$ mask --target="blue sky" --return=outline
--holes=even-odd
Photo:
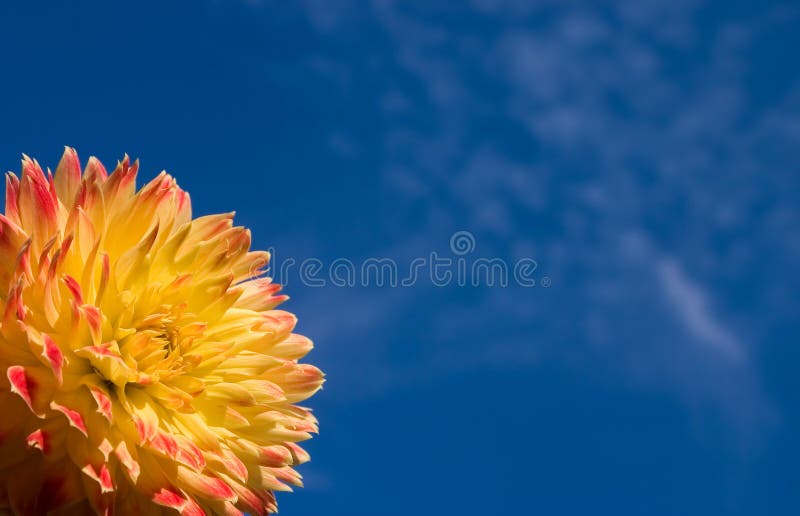
[[[611,1],[607,2],[476,0],[462,2],[209,0],[195,2],[73,3],[6,2],[0,8],[1,165],[16,171],[22,151],[54,167],[64,144],[112,163],[125,152],[141,158],[144,179],[167,168],[191,194],[196,213],[237,210],[239,221],[252,229],[256,247],[275,249],[275,267],[286,261],[391,258],[403,267],[433,252],[452,257],[451,235],[468,230],[476,244],[466,258],[534,259],[537,287],[435,285],[423,275],[412,287],[308,285],[295,273],[283,277],[302,331],[318,344],[308,359],[328,372],[328,384],[311,403],[321,421],[321,435],[309,444],[314,460],[303,469],[307,488],[278,498],[282,514],[418,515],[449,514],[798,514],[800,510],[800,383],[798,379],[800,224],[800,69],[797,64],[799,7],[790,2]]]

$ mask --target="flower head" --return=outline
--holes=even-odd
[[[270,255],[250,250],[250,231],[232,225],[232,213],[192,218],[189,197],[165,172],[137,191],[135,185],[138,164],[125,157],[110,175],[99,161],[91,157],[82,172],[75,149],[67,148],[54,175],[44,173],[36,161],[23,158],[21,177],[7,175],[5,215],[0,215],[0,507],[21,515],[64,514],[266,514],[276,511],[274,492],[302,483],[293,466],[309,460],[297,443],[318,430],[310,410],[295,405],[318,391],[324,379],[318,368],[297,362],[313,347],[309,339],[293,333],[295,316],[274,308],[286,298],[268,278],[258,278]]]

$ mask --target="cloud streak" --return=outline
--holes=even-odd
[[[735,336],[719,321],[711,314],[708,304],[708,293],[686,277],[685,273],[674,261],[665,260],[658,264],[657,272],[664,294],[678,318],[683,324],[689,333],[699,342],[708,346],[734,362],[739,362],[744,359],[744,352],[741,344]]]

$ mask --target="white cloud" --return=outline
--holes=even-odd
[[[744,352],[742,345],[734,335],[718,320],[711,313],[708,300],[709,294],[698,285],[690,280],[680,266],[672,260],[666,259],[657,264],[657,272],[664,294],[679,320],[683,323],[688,332],[699,342],[712,348],[725,358],[738,362],[744,359]]]
[[[746,313],[732,314],[724,289],[757,263],[752,246],[783,251],[800,260],[800,239],[792,229],[800,226],[800,213],[788,193],[797,187],[796,175],[764,176],[767,168],[786,165],[780,154],[798,157],[800,88],[762,107],[750,104],[748,50],[775,23],[773,14],[744,20],[723,20],[716,27],[701,23],[697,2],[617,2],[604,9],[589,3],[473,1],[474,14],[491,19],[484,34],[448,21],[447,7],[428,17],[400,2],[377,1],[357,14],[346,8],[335,14],[309,13],[313,23],[333,37],[349,16],[386,37],[389,46],[367,49],[361,58],[380,65],[375,73],[403,78],[359,101],[380,111],[384,146],[378,159],[388,195],[408,200],[409,213],[396,213],[385,229],[400,234],[407,220],[426,220],[426,226],[396,248],[420,252],[443,243],[449,230],[464,227],[477,230],[481,248],[495,255],[533,246],[541,264],[554,279],[554,288],[541,297],[500,290],[487,293],[470,306],[448,306],[435,317],[419,321],[438,336],[426,358],[402,371],[395,371],[380,347],[380,331],[393,323],[393,314],[410,309],[422,289],[409,296],[378,296],[373,292],[356,292],[332,309],[326,328],[337,330],[346,306],[362,307],[366,315],[347,321],[350,336],[377,335],[360,346],[369,348],[373,376],[386,388],[415,376],[413,372],[451,369],[458,353],[444,336],[471,332],[488,315],[528,333],[534,320],[540,330],[535,343],[521,335],[503,340],[503,351],[475,350],[460,365],[475,368],[483,361],[536,357],[558,336],[587,347],[568,353],[602,354],[630,374],[673,389],[690,404],[702,400],[746,420],[770,405],[760,387],[753,351],[763,321]],[[326,57],[311,58],[309,65],[346,93],[364,66]],[[791,298],[797,282],[758,286],[770,304]],[[770,198],[766,216],[752,216],[754,205]],[[332,127],[332,143],[347,131]],[[746,234],[744,243],[730,236],[736,230]]]

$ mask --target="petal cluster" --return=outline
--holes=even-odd
[[[164,172],[137,191],[135,181],[139,164],[125,157],[110,174],[95,157],[82,168],[75,149],[67,148],[54,174],[44,172],[37,162],[24,156],[21,175],[7,174],[5,212],[0,218],[0,510],[22,515],[65,514],[260,514],[276,512],[275,492],[302,485],[294,467],[310,458],[298,444],[317,431],[317,423],[310,410],[296,405],[320,389],[324,376],[315,366],[298,362],[312,347],[310,340],[293,332],[297,318],[275,307],[286,299],[269,279],[260,277],[270,255],[250,249],[250,231],[233,225],[233,213],[192,218],[189,196]]]

